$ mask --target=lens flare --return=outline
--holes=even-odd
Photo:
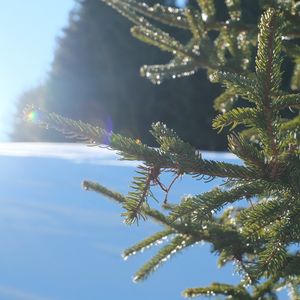
[[[26,119],[31,122],[34,123],[38,123],[40,120],[40,115],[38,111],[36,110],[33,110],[29,111],[26,115]]]
[[[79,134],[76,125],[76,121],[72,121],[69,125],[68,122],[72,119],[68,119],[58,115],[45,112],[37,108],[32,107],[26,107],[23,112],[23,117],[25,121],[30,123],[36,125],[40,126],[46,129],[51,128],[55,129],[62,133],[66,135],[66,137],[73,138],[84,139],[84,137],[89,138],[89,133],[82,130]],[[102,123],[100,127],[104,129],[106,133],[100,142],[101,144],[109,146],[111,142],[112,133],[113,127],[112,120],[108,115]],[[91,140],[90,143],[99,145],[99,140],[95,141]],[[73,122],[75,125],[72,126]],[[63,121],[65,118],[65,123]],[[58,121],[61,120],[61,123]]]
[[[45,113],[39,109],[32,108],[30,109],[25,109],[24,112],[24,119],[28,122],[35,123],[33,124],[41,125],[46,122],[47,118]]]
[[[106,145],[110,145],[111,139],[112,129],[113,131],[112,119],[109,117],[107,117],[104,123],[104,128],[108,133],[108,135],[104,137],[102,143]]]

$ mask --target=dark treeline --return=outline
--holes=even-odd
[[[214,98],[220,93],[221,88],[208,82],[206,72],[202,70],[193,76],[164,82],[160,85],[154,85],[144,78],[140,77],[139,70],[143,64],[151,64],[164,63],[170,59],[168,55],[133,38],[130,34],[130,23],[112,9],[99,0],[76,1],[76,6],[70,14],[68,27],[64,28],[61,35],[57,40],[57,47],[54,60],[46,80],[43,85],[24,93],[20,98],[18,104],[18,112],[20,116],[25,105],[29,104],[73,118],[106,127],[120,133],[140,139],[144,142],[154,146],[153,141],[148,131],[152,122],[162,121],[175,130],[187,141],[201,149],[216,150],[226,150],[226,139],[211,129],[211,122],[215,115],[212,105]],[[18,118],[11,139],[15,141],[65,141],[65,138],[49,130],[47,131],[25,124]]]

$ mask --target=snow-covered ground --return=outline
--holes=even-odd
[[[122,250],[158,230],[158,226],[148,222],[129,227],[124,225],[120,216],[122,209],[117,205],[94,193],[84,191],[79,184],[85,179],[98,181],[112,189],[127,194],[136,163],[118,161],[116,153],[97,147],[88,147],[78,144],[2,143],[0,147],[0,190],[0,299],[11,300],[89,300],[109,299],[114,300],[125,299],[138,300],[142,299],[149,300],[182,299],[179,292],[188,287],[207,285],[214,281],[233,283],[239,280],[238,275],[232,276],[232,267],[228,266],[222,269],[217,269],[216,264],[217,257],[209,253],[210,245],[198,245],[183,252],[167,262],[143,283],[135,284],[131,281],[135,271],[154,254],[157,249],[150,250],[124,261],[121,257]],[[218,184],[215,180],[209,183],[185,177],[174,186],[169,199],[174,202],[179,200],[182,195],[200,193]],[[204,153],[203,157],[211,159],[237,161],[230,154]]]

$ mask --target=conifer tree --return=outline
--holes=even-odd
[[[174,54],[174,58],[169,64],[143,67],[141,72],[155,84],[166,78],[189,75],[199,68],[207,68],[211,81],[223,84],[226,90],[216,101],[215,106],[220,112],[213,122],[213,127],[219,131],[230,125],[228,137],[229,150],[243,161],[242,165],[204,159],[199,151],[184,141],[173,131],[160,122],[153,124],[151,132],[159,144],[159,148],[152,148],[136,140],[78,121],[71,120],[55,114],[29,108],[25,113],[26,117],[35,115],[39,125],[53,128],[69,136],[74,136],[93,145],[99,145],[108,140],[108,147],[117,151],[123,159],[141,161],[128,196],[110,190],[98,183],[87,181],[82,182],[85,189],[97,192],[119,203],[124,209],[123,215],[126,223],[131,224],[150,219],[160,224],[163,229],[124,251],[124,256],[128,257],[169,236],[169,241],[135,274],[134,281],[143,281],[164,262],[177,253],[199,242],[208,242],[219,256],[219,266],[234,262],[242,277],[240,284],[214,283],[207,287],[189,288],[182,292],[184,297],[211,296],[242,300],[277,299],[276,291],[284,287],[289,289],[291,299],[300,299],[300,217],[300,155],[299,140],[300,118],[298,113],[300,105],[300,95],[282,88],[283,61],[288,57],[294,59],[295,69],[290,86],[297,91],[300,87],[299,64],[300,50],[296,39],[300,34],[299,1],[258,1],[263,11],[258,27],[241,21],[243,2],[226,0],[230,20],[226,22],[218,21],[214,1],[198,1],[199,8],[174,9],[158,5],[153,7],[131,0],[105,0],[136,24],[132,31],[135,36]],[[173,184],[181,176],[192,176],[198,178],[222,178],[226,183],[205,193],[186,196],[176,203],[169,203],[167,196]],[[148,21],[149,18],[162,23],[190,30],[192,34],[191,40],[184,45]],[[151,201],[153,186],[159,186],[167,195],[161,201],[161,210],[151,206]],[[159,179],[163,172],[172,172],[175,178],[168,186]],[[293,110],[293,115],[286,116],[287,109]],[[218,35],[213,39],[211,31],[217,31]],[[241,203],[247,199],[247,207]]]

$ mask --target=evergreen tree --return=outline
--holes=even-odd
[[[145,76],[154,81],[170,77],[188,75],[200,67],[207,68],[210,80],[224,84],[225,90],[215,103],[220,112],[213,122],[213,128],[220,130],[231,125],[228,141],[230,151],[242,160],[242,165],[203,159],[200,152],[160,122],[153,124],[151,132],[160,147],[155,149],[138,141],[82,122],[65,118],[53,113],[29,110],[24,114],[43,126],[49,126],[66,134],[88,141],[93,145],[99,145],[106,141],[109,147],[119,152],[123,159],[142,161],[132,184],[132,190],[125,196],[110,190],[95,182],[83,181],[84,189],[95,191],[112,199],[123,206],[125,222],[129,224],[137,223],[148,218],[162,225],[162,230],[126,250],[123,255],[127,257],[153,245],[168,235],[171,239],[135,274],[134,281],[144,280],[164,262],[175,254],[192,245],[203,241],[212,245],[213,251],[219,255],[219,265],[235,263],[242,277],[240,284],[213,283],[207,287],[189,288],[183,292],[184,297],[211,296],[242,300],[277,299],[276,291],[284,287],[289,289],[291,299],[300,299],[300,253],[299,249],[300,235],[300,152],[299,141],[300,117],[298,113],[300,105],[300,95],[283,89],[282,77],[284,57],[291,57],[295,62],[295,70],[291,82],[292,88],[299,89],[299,47],[296,43],[300,33],[299,1],[258,1],[264,11],[260,19],[258,28],[241,21],[243,7],[239,1],[225,1],[231,22],[221,23],[215,19],[216,13],[213,1],[199,1],[200,8],[170,9],[159,6],[151,7],[129,0],[111,0],[110,4],[127,16],[136,24],[133,31],[136,36],[174,54],[174,59],[170,64],[144,67]],[[198,178],[222,178],[226,184],[202,194],[185,196],[177,203],[169,203],[167,197],[172,185],[181,176],[192,176]],[[191,40],[185,45],[150,23],[139,14],[168,24],[185,27],[193,33]],[[161,188],[167,196],[161,201],[161,209],[150,206],[153,186]],[[174,180],[168,186],[161,182],[160,175],[165,172],[173,172]],[[207,31],[220,31],[215,40]],[[255,59],[249,50],[257,45]],[[294,113],[287,118],[286,109],[291,109]],[[243,99],[233,105],[233,100]],[[247,200],[248,206],[243,205],[243,200]]]

